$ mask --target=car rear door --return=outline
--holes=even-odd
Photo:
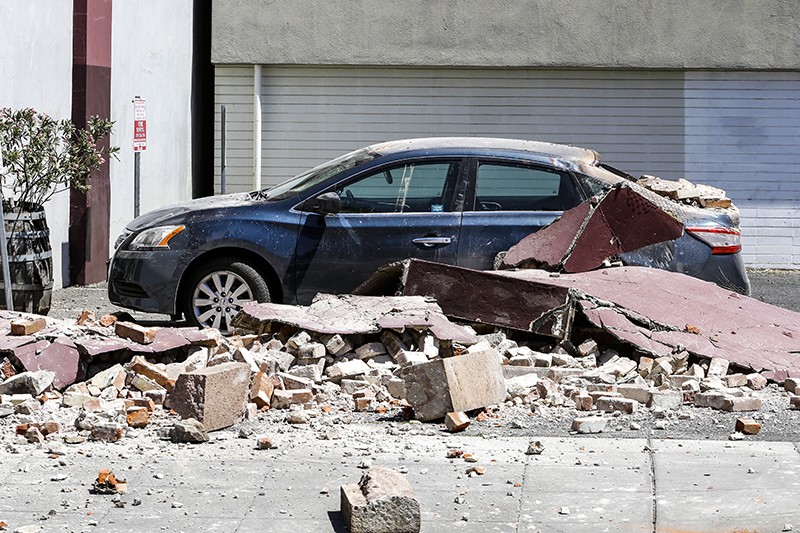
[[[382,265],[412,257],[451,264],[455,264],[461,216],[465,163],[461,158],[430,159],[426,158],[392,163],[367,171],[327,190],[337,192],[341,199],[341,211],[336,214],[322,215],[311,212],[302,213],[300,234],[295,255],[295,279],[298,303],[307,304],[319,292],[348,293],[362,283]]]
[[[525,237],[552,222],[566,210],[579,204],[583,200],[572,176],[567,171],[520,159],[498,159],[486,157],[470,160],[468,172],[469,184],[466,196],[457,255],[457,265],[477,269],[491,269],[496,255],[501,251],[505,251]]]

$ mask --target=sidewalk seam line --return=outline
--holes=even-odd
[[[517,525],[515,529],[516,533],[520,533],[521,521],[521,514],[522,504],[524,496],[525,490],[526,485],[525,484],[527,475],[527,471],[531,461],[533,460],[531,456],[525,455],[526,459],[525,464],[523,470],[521,484],[522,484],[521,488],[518,502],[517,515]]]
[[[654,455],[654,451],[651,438],[648,437],[646,446],[648,451],[648,456],[650,463],[651,495],[652,493],[652,529],[653,533],[656,533],[657,529],[657,511],[656,488],[656,479]]]

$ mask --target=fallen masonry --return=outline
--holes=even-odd
[[[46,319],[44,327],[27,335],[11,335],[12,321],[37,322],[37,317],[0,311],[0,422],[11,426],[15,446],[124,441],[142,432],[179,444],[213,442],[211,433],[253,418],[276,417],[292,426],[310,426],[327,417],[377,415],[391,419],[433,422],[452,433],[473,429],[473,423],[490,422],[506,411],[546,420],[549,411],[562,413],[561,430],[583,435],[635,427],[650,417],[658,431],[692,418],[700,410],[748,414],[736,426],[737,435],[753,435],[764,421],[760,413],[770,395],[782,394],[781,409],[800,409],[800,387],[793,377],[784,378],[782,391],[768,381],[796,372],[797,315],[680,278],[673,292],[660,293],[663,303],[679,310],[652,309],[625,288],[636,282],[643,294],[674,274],[619,268],[571,276],[527,272],[480,272],[414,261],[405,269],[405,296],[319,295],[309,308],[249,303],[237,319],[238,334],[224,338],[214,329],[133,327],[84,312],[75,322]],[[677,298],[676,292],[696,290],[701,298],[738,303],[737,313],[721,313],[740,333],[733,336]],[[262,434],[255,446],[267,453],[280,447],[280,437]],[[752,324],[769,320],[778,326],[761,333]],[[622,319],[640,335],[632,339],[619,324]],[[517,314],[497,314],[498,305],[506,305]],[[337,431],[327,430],[323,438],[337,438]]]

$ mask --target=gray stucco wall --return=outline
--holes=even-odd
[[[470,0],[214,0],[213,7],[212,62],[219,64],[306,64],[513,67],[708,69],[800,69],[800,2],[793,0],[542,0],[499,2]]]

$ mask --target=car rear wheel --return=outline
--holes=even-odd
[[[190,278],[184,292],[183,310],[188,322],[203,327],[213,327],[224,333],[232,332],[231,322],[246,301],[270,302],[270,292],[266,281],[252,266],[240,261],[222,258],[207,263]]]

